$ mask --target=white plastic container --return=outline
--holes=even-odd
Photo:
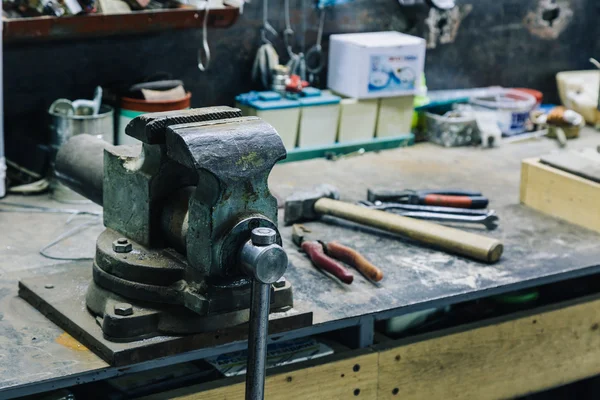
[[[329,39],[328,87],[333,90],[346,96],[359,99],[415,95],[419,87],[424,68],[426,41],[421,38],[393,31],[383,32],[360,33],[331,35]]]
[[[377,120],[379,101],[378,99],[370,99],[360,100],[353,98],[343,98],[340,103],[340,113],[338,131],[338,143],[345,143],[369,140],[374,137]]]
[[[376,132],[376,137],[380,138],[387,137],[392,137],[410,133],[411,131],[414,109],[414,96],[400,96],[402,97],[383,98],[379,100],[379,107]]]
[[[248,104],[241,102],[241,97],[238,96],[239,99],[236,105],[241,110],[243,115],[248,116],[256,116],[268,123],[275,129],[281,138],[287,150],[295,148],[298,135],[298,130],[301,112],[300,109],[301,103],[296,100],[283,99],[277,92],[259,92],[257,99],[249,101]]]
[[[297,139],[298,125],[300,118],[300,107],[291,108],[274,110],[262,110],[254,109],[254,115],[264,120],[272,126],[273,126],[282,139],[282,140],[287,150],[295,148]]]
[[[587,123],[596,124],[600,121],[598,109],[598,102],[600,82],[600,71],[596,70],[585,70],[583,71],[567,71],[559,72],[556,76],[560,98],[563,105],[583,115]]]
[[[302,148],[332,145],[335,143],[338,129],[338,123],[341,97],[325,93],[320,94],[322,95],[305,97],[299,99],[302,107],[298,139],[298,146]]]
[[[503,134],[508,136],[523,133],[526,129],[526,124],[530,113],[536,105],[537,101],[533,95],[521,91],[508,89],[500,92],[496,95],[472,98],[470,102],[477,107],[484,109],[495,111],[497,122],[499,127]]]

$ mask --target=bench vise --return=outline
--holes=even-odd
[[[56,161],[56,176],[74,190],[103,206],[105,231],[98,237],[93,265],[93,278],[86,295],[87,306],[102,328],[105,338],[120,342],[135,341],[159,335],[177,335],[216,330],[250,321],[248,386],[253,398],[261,398],[264,376],[268,312],[287,310],[293,305],[291,284],[282,278],[289,262],[277,227],[277,201],[270,193],[267,182],[270,171],[276,162],[286,157],[285,148],[277,132],[268,124],[256,117],[242,117],[239,110],[227,107],[206,108],[141,115],[128,124],[126,133],[142,142],[141,154],[138,146],[114,146],[88,135],[75,136],[60,149]]]

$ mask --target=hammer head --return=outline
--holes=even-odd
[[[284,211],[284,221],[286,226],[301,221],[314,220],[319,218],[319,216],[314,210],[314,205],[318,199],[324,198],[339,199],[339,193],[335,186],[325,184],[315,187],[312,191],[306,192],[299,192],[294,194],[286,199]]]

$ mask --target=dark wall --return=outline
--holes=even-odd
[[[159,71],[164,71],[184,80],[186,87],[193,92],[193,106],[232,104],[235,95],[251,89],[250,73],[255,52],[260,43],[261,1],[253,0],[235,25],[227,30],[209,30],[209,41],[213,57],[209,72],[202,73],[197,69],[196,53],[201,44],[201,30],[173,31],[140,36],[118,37],[77,41],[6,45],[4,56],[4,79],[7,152],[9,157],[19,159],[33,151],[22,146],[27,142],[45,142],[47,137],[45,111],[53,100],[60,97],[72,98],[90,98],[96,85],[111,86],[138,81]],[[457,0],[462,6],[472,4],[472,11],[464,19],[453,43],[439,45],[427,53],[426,74],[430,90],[495,85],[532,87],[544,91],[550,101],[556,101],[554,74],[560,70],[590,68],[587,60],[594,52],[600,56],[596,38],[599,31],[596,27],[599,14],[594,0],[561,0],[573,13],[572,20],[557,39],[541,39],[527,29],[524,19],[528,12],[535,10],[539,0]],[[332,33],[383,30],[397,30],[424,36],[427,11],[425,7],[402,8],[396,0],[354,0],[351,4],[339,6],[328,12],[323,49],[327,50],[327,35]],[[293,7],[292,23],[297,33],[297,44],[310,46],[315,42],[318,16],[312,6],[313,0],[290,0]],[[283,0],[271,0],[271,23],[281,32],[283,28]],[[326,71],[322,71],[321,84],[325,84]]]

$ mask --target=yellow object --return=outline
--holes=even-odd
[[[379,104],[377,99],[372,99],[360,100],[353,98],[343,98],[340,103],[340,114],[338,130],[338,142],[343,143],[373,139],[375,132]]]
[[[333,145],[335,142],[338,129],[338,124],[340,104],[327,104],[323,105],[303,106],[301,109],[299,130],[298,133],[298,147],[302,148]]]
[[[379,109],[377,122],[376,137],[392,137],[410,133],[413,119],[414,105],[414,96],[403,96],[399,97],[379,98]]]
[[[339,360],[332,360],[325,364],[305,365],[303,369],[267,376],[265,384],[265,398],[273,400],[293,400],[313,399],[342,400],[356,398],[366,400],[377,400],[378,353],[367,350],[362,350],[363,355]],[[245,388],[242,377],[225,380],[230,385],[216,388],[208,388],[206,384],[194,385],[144,397],[138,400],[162,400],[166,399],[179,400],[240,400],[244,399]]]
[[[595,231],[600,232],[600,184],[541,163],[538,158],[523,160],[521,171],[520,202],[539,211]]]
[[[380,352],[379,363],[378,400],[485,399],[489,400],[515,398],[534,392],[576,381],[600,373],[600,336],[599,332],[600,310],[600,301],[596,300],[552,311],[540,312],[514,320],[504,322],[490,321],[488,326],[443,332],[437,332],[437,338],[413,337],[403,341],[397,341],[394,348],[390,348],[394,342],[388,344],[388,349]]]

